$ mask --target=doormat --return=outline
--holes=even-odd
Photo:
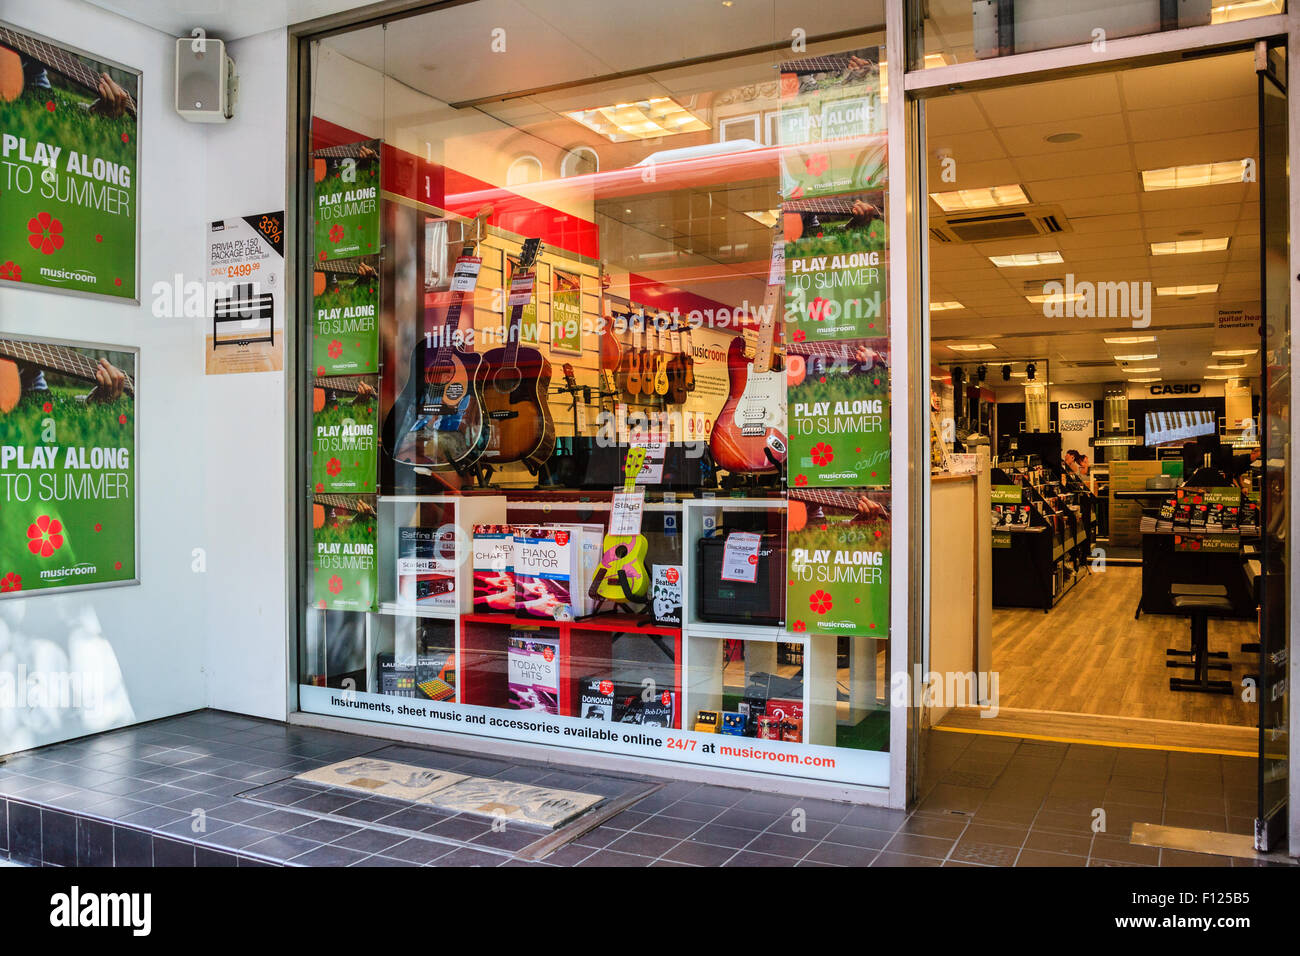
[[[433,807],[451,813],[464,813],[502,818],[552,829],[557,828],[602,801],[602,795],[536,786],[491,778],[475,777],[368,757],[357,757],[300,774],[295,779],[322,785],[404,800]]]

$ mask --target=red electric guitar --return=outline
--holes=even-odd
[[[729,397],[719,413],[710,440],[710,449],[718,466],[728,471],[761,474],[779,472],[787,457],[785,373],[774,367],[774,336],[784,291],[783,248],[779,239],[774,244],[769,281],[759,313],[759,327],[753,360],[747,359],[744,336],[734,336],[728,350]]]

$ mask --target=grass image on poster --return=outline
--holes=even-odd
[[[318,262],[375,254],[380,251],[379,207],[381,143],[378,139],[319,149],[313,154],[314,198],[314,247]]]
[[[0,548],[0,597],[20,596],[52,589],[135,581],[136,575],[135,353],[12,339],[0,339],[0,510],[3,544]]]
[[[833,487],[888,486],[890,482],[890,388],[886,340],[860,340],[812,345],[791,345],[787,355],[787,402],[789,423],[787,468],[790,487]]]
[[[789,494],[787,557],[787,630],[796,633],[847,635],[885,639],[889,634],[890,535],[889,518],[889,491],[859,489],[838,491],[791,488]]]
[[[827,56],[808,57],[781,63],[781,103],[778,121],[782,155],[781,196],[788,199],[828,196],[854,190],[882,188],[887,179],[886,118],[880,94],[879,48],[869,48]]]
[[[312,482],[316,493],[374,494],[377,474],[377,453],[376,438],[378,431],[376,377],[349,376],[316,379],[313,398]]]
[[[353,266],[352,271],[335,271],[328,268],[317,269],[314,276],[312,365],[317,376],[376,374],[378,370],[378,326],[380,280],[373,264],[361,259],[343,261],[336,264]]]
[[[137,73],[76,54],[39,38],[5,27],[0,31],[0,170],[0,280],[132,300],[137,297],[137,246],[138,150],[136,108],[140,85]]]
[[[312,600],[318,608],[333,610],[373,610],[377,586],[375,518],[375,498],[371,496],[317,494],[313,504],[313,553]]]
[[[881,193],[866,193],[830,201],[784,204],[782,210],[785,223],[786,341],[792,344],[881,337],[888,334],[886,227],[880,214],[884,199]],[[834,203],[835,211],[817,211],[803,207]]]

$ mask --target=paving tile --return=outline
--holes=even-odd
[[[690,841],[694,843],[708,844],[738,849],[750,842],[756,835],[753,831],[719,824],[707,824],[699,829],[690,837]]]
[[[832,843],[821,843],[816,846],[804,857],[804,861],[830,863],[842,866],[866,866],[878,855],[879,850]]]
[[[637,831],[631,831],[609,844],[606,849],[612,851],[635,854],[649,857],[653,859],[661,857],[680,842],[678,839],[660,836]]]
[[[664,859],[682,863],[688,863],[700,866],[720,866],[737,852],[736,848],[703,843],[690,840],[679,843],[663,855]]]
[[[723,867],[793,867],[798,861],[794,858],[742,850],[725,863]]]
[[[816,841],[768,831],[759,835],[742,848],[747,852],[785,856],[797,861],[802,858],[816,845]]]
[[[10,857],[22,862],[39,864],[42,860],[42,846],[41,811],[39,807],[12,801],[8,802],[8,844]]]
[[[154,867],[194,867],[196,858],[194,844],[170,839],[159,836],[154,836],[153,843]]]
[[[657,814],[650,817],[637,826],[635,832],[649,833],[657,836],[670,837],[678,840],[688,837],[700,829],[701,825],[698,821],[674,818]]]
[[[825,838],[827,842],[877,850],[884,849],[896,835],[890,831],[838,824]],[[904,837],[917,836],[914,834],[897,834]],[[944,841],[951,846],[951,838]],[[926,837],[922,839],[942,839]]]
[[[77,866],[77,830],[76,817],[56,811],[45,809],[41,811],[41,832],[42,858],[44,862],[62,866]]]
[[[890,852],[941,859],[946,858],[953,846],[955,841],[945,838],[926,836],[908,833],[899,833],[892,838],[884,848]]]
[[[363,852],[335,845],[326,845],[293,858],[291,862],[301,866],[324,867],[333,867],[350,866],[363,860],[369,855]]]
[[[114,846],[114,866],[119,867],[153,867],[153,836],[147,832],[125,827],[115,826],[113,834]]]
[[[869,865],[873,867],[935,867],[943,865],[943,861],[932,858],[914,856],[887,851],[883,851],[874,858]]]
[[[280,860],[289,860],[321,845],[313,841],[299,838],[280,833],[254,843],[249,844],[242,848],[246,853],[253,853],[274,858]],[[215,834],[219,838],[221,833]]]
[[[652,858],[602,849],[596,851],[577,865],[581,867],[644,867],[649,865],[653,862]]]
[[[77,867],[110,867],[114,865],[113,826],[109,823],[92,820],[83,817],[77,819]]]
[[[1016,867],[1083,867],[1086,863],[1086,857],[1035,850],[1022,850],[1016,862]]]
[[[504,856],[467,848],[457,848],[446,854],[438,857],[430,865],[438,867],[498,867],[509,859]]]

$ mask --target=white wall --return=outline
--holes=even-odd
[[[232,44],[243,77],[239,118],[228,126],[206,127],[185,123],[171,109],[173,39],[77,0],[44,0],[40,3],[3,3],[0,16],[13,24],[143,70],[140,125],[141,306],[28,291],[7,282],[0,291],[0,332],[139,347],[137,414],[139,426],[137,465],[141,585],[0,601],[0,670],[92,672],[102,679],[104,702],[98,709],[0,709],[0,754],[210,705],[275,718],[285,717],[286,643],[285,639],[284,374],[204,376],[204,319],[153,317],[151,290],[155,282],[204,277],[205,225],[211,219],[284,208],[286,59],[284,30]],[[192,571],[194,548],[206,551],[206,573]]]
[[[205,528],[210,593],[225,597],[212,609],[206,651],[210,707],[281,719],[286,715],[286,585],[284,372],[211,376],[205,378],[204,450],[210,461],[224,463],[204,474]],[[228,48],[239,77],[239,97],[232,122],[205,127],[206,172],[201,204],[196,204],[193,227],[198,231],[206,221],[285,209],[286,148],[287,33],[277,30],[233,42]]]

